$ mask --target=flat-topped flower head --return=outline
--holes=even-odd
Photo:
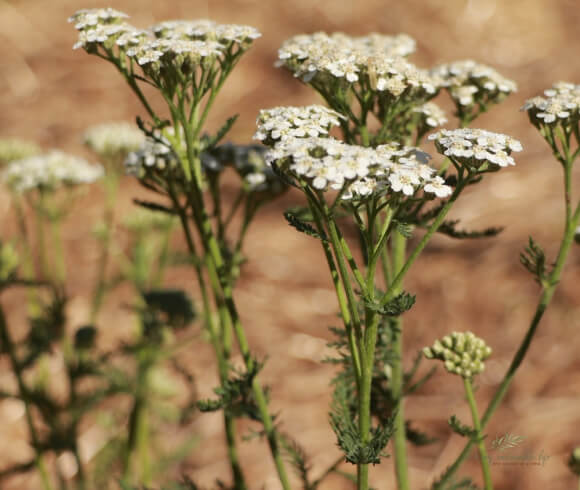
[[[126,13],[110,8],[99,8],[95,9],[83,9],[78,11],[70,17],[69,16],[68,23],[74,23],[74,28],[80,31],[94,28],[100,25],[107,25],[120,22],[129,17]]]
[[[258,129],[253,138],[266,143],[273,143],[279,140],[284,140],[288,138],[296,138],[326,136],[332,127],[339,126],[340,119],[345,119],[338,113],[321,105],[312,105],[301,107],[277,107],[269,109],[261,110],[256,122]]]
[[[440,77],[442,85],[446,88],[457,106],[464,110],[476,104],[484,105],[499,103],[508,95],[518,90],[514,81],[504,77],[491,67],[476,62],[472,60],[465,60],[439,65],[432,70],[432,74]]]
[[[54,149],[48,153],[14,161],[6,166],[4,170],[0,175],[3,182],[11,189],[16,192],[24,192],[34,189],[41,189],[45,191],[53,191],[62,186],[72,186],[87,183],[91,183],[101,178],[105,172],[101,165],[94,165],[81,158],[70,155]]]
[[[233,44],[247,46],[260,37],[261,33],[254,27],[245,25],[229,24],[219,24],[213,21],[205,19],[189,21],[180,20],[166,21],[154,25],[150,28],[154,35],[159,38],[210,41],[214,41],[226,46]]]
[[[427,139],[434,140],[438,152],[448,157],[455,165],[464,166],[470,169],[476,169],[480,171],[494,170],[488,167],[490,163],[499,168],[516,164],[512,156],[511,152],[518,152],[522,150],[522,146],[519,141],[504,134],[495,133],[480,129],[461,128],[453,130],[444,129],[430,135]]]
[[[285,41],[279,51],[279,66],[284,66],[307,83],[311,83],[317,88],[328,83],[333,84],[332,80],[348,85],[358,83],[370,90],[398,97],[406,91],[422,91],[427,94],[434,95],[439,87],[438,79],[426,71],[418,69],[402,57],[414,51],[415,43],[411,38],[405,35],[391,37],[374,34],[364,37],[350,37],[342,33],[328,34],[319,32],[311,35],[299,35]]]
[[[534,97],[526,101],[521,110],[527,111],[531,121],[536,127],[543,125],[556,125],[560,124],[565,127],[576,125],[580,117],[580,85],[576,85],[566,82],[558,82],[550,89],[544,90],[544,97]]]
[[[79,32],[79,37],[73,48],[82,48],[90,54],[96,54],[112,62],[130,78],[140,76],[145,78],[160,89],[173,93],[178,85],[190,91],[194,85],[196,90],[200,93],[206,93],[219,78],[215,73],[228,70],[261,34],[253,27],[244,25],[220,24],[208,20],[190,21],[168,21],[157,24],[145,30],[138,29],[124,21],[127,16],[111,9],[97,9],[78,12],[70,18]],[[143,75],[134,73],[139,66],[143,70]],[[199,77],[198,82],[192,84],[192,78]],[[209,76],[201,76],[199,72],[208,72]],[[198,85],[199,80],[203,80],[202,86]]]
[[[336,190],[341,192],[341,198],[345,200],[361,200],[373,195],[387,195],[401,199],[413,196],[421,190],[439,197],[446,197],[451,194],[451,188],[434,175],[435,171],[426,165],[427,155],[416,148],[402,146],[395,144],[384,145],[374,148],[350,145],[330,137],[303,137],[280,139],[266,155],[266,160],[291,178],[305,183],[318,191]]]
[[[5,139],[0,141],[0,167],[13,161],[22,159],[40,154],[41,150],[37,144],[31,141],[18,139]]]
[[[480,338],[476,336],[471,332],[452,332],[452,333],[434,342],[433,346],[423,348],[423,354],[428,359],[437,359],[443,361],[446,371],[466,378],[470,378],[484,371],[484,361],[492,354],[492,349]]]
[[[278,52],[279,66],[284,66],[294,73],[296,77],[301,77],[306,81],[317,73],[327,74],[335,78],[344,79],[351,83],[358,81],[360,73],[370,58],[381,58],[385,59],[405,56],[413,52],[415,48],[415,41],[407,35],[388,36],[377,34],[373,34],[363,37],[351,37],[341,33],[336,33],[329,35],[323,32],[319,32],[312,34],[300,34],[289,39],[284,42]]]
[[[145,141],[145,135],[133,124],[126,122],[111,122],[93,126],[87,129],[84,134],[84,141],[87,146],[102,158],[108,158],[120,156],[125,156],[130,152],[139,150]]]

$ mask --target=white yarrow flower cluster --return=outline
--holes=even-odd
[[[580,117],[580,85],[576,85],[566,82],[558,82],[550,89],[544,91],[545,97],[535,97],[526,101],[521,110],[527,111],[531,119],[535,123],[553,124],[559,122],[566,125],[577,122]]]
[[[340,122],[344,117],[335,111],[319,105],[312,105],[303,107],[277,107],[260,111],[259,115],[256,122],[258,129],[253,138],[262,141],[270,140],[275,141],[290,138],[314,137],[327,135],[331,127],[335,126],[339,126]]]
[[[155,35],[160,38],[199,40],[212,40],[224,44],[236,43],[237,44],[245,44],[253,41],[261,37],[261,33],[254,27],[245,25],[229,24],[219,24],[210,20],[204,19],[190,21],[178,20],[166,21],[153,25],[151,29]]]
[[[190,64],[199,64],[204,58],[226,56],[234,44],[244,51],[253,41],[261,36],[258,30],[250,26],[228,24],[222,25],[208,20],[192,21],[168,21],[157,24],[146,30],[140,30],[125,22],[127,15],[112,9],[89,9],[79,11],[69,19],[79,32],[79,38],[73,49],[83,48],[89,52],[97,52],[101,46],[104,50],[104,57],[122,58],[127,55],[141,66],[148,68],[160,68],[157,64],[168,63],[164,68],[182,69],[181,64],[186,60]],[[191,66],[185,66],[183,70],[191,74]]]
[[[428,193],[432,193],[439,197],[448,197],[451,193],[451,188],[445,185],[441,178],[434,176],[435,170],[424,163],[428,156],[416,148],[404,147],[394,144],[370,148],[347,144],[332,138],[305,137],[280,140],[266,155],[266,159],[270,164],[274,164],[292,177],[308,181],[312,187],[321,191],[342,190],[342,199],[362,199],[373,194],[397,193],[408,197],[412,196],[421,189]]]
[[[45,154],[14,161],[5,167],[5,169],[1,174],[1,179],[8,187],[17,192],[23,192],[33,189],[40,189],[52,191],[62,186],[70,186],[87,183],[91,183],[101,178],[104,174],[103,166],[90,164],[84,159],[70,155],[57,150]]]
[[[80,31],[100,25],[110,24],[118,22],[129,17],[128,15],[124,13],[111,8],[98,8],[96,9],[81,9],[71,16],[68,20],[69,23],[74,23],[74,28]]]
[[[96,125],[88,128],[84,134],[84,143],[97,154],[102,157],[121,155],[140,149],[145,141],[145,135],[133,124],[126,122],[113,122]]]
[[[477,102],[488,103],[497,103],[511,93],[517,91],[517,86],[515,82],[504,77],[491,67],[480,64],[472,60],[464,60],[441,65],[433,69],[432,73],[442,79],[442,85],[447,88],[451,96],[459,106],[471,106]]]
[[[423,351],[424,356],[429,359],[437,359],[443,361],[446,370],[452,374],[456,374],[465,378],[471,378],[475,375],[484,371],[484,361],[492,354],[492,349],[486,345],[484,340],[476,336],[471,332],[453,332],[441,339],[434,342],[433,346],[424,348]]]
[[[428,139],[434,140],[437,150],[442,154],[448,157],[453,161],[469,167],[479,168],[488,161],[499,167],[515,165],[514,159],[510,156],[512,152],[518,152],[522,150],[522,146],[519,141],[504,134],[495,133],[480,129],[461,128],[453,130],[443,129],[436,133],[429,135]]]
[[[366,73],[368,64],[376,59],[383,60],[403,57],[413,52],[415,48],[415,41],[407,35],[389,36],[374,34],[363,37],[350,37],[341,33],[328,34],[321,32],[308,35],[302,34],[286,40],[278,51],[279,66],[284,66],[291,70],[295,75],[307,82],[319,73],[346,80],[350,83],[356,83],[362,75]]]

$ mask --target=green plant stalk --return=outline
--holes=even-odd
[[[395,460],[395,466],[397,482],[399,490],[409,490],[410,487],[409,482],[407,461],[406,434],[404,408],[403,379],[404,375],[403,362],[403,342],[402,321],[400,317],[392,319],[393,332],[394,338],[392,347],[394,354],[392,365],[391,392],[396,403],[394,425],[395,429],[393,437]],[[393,272],[398,275],[402,268],[405,262],[406,240],[404,236],[395,231],[393,235]],[[402,286],[398,286],[394,289],[390,289],[394,295],[402,293]]]
[[[325,219],[328,225],[329,235],[345,290],[350,311],[354,321],[355,333],[358,340],[360,363],[360,376],[357,384],[358,392],[358,416],[359,434],[363,443],[368,443],[370,439],[371,418],[370,409],[370,401],[372,377],[372,353],[367,352],[367,347],[360,323],[355,295],[350,283],[350,279],[345,261],[345,251],[344,244],[339,235],[336,224],[325,202],[322,203],[325,214]],[[369,469],[367,463],[357,463],[357,490],[369,490]],[[365,327],[372,328],[377,321],[372,314],[365,316]]]
[[[60,222],[61,218],[60,216],[50,218],[51,239],[54,250],[54,260],[55,264],[53,280],[60,286],[64,286],[66,278],[66,269],[64,257],[63,245]]]
[[[501,383],[489,404],[481,420],[482,429],[484,428],[498,407],[512,382],[516,372],[526,355],[544,313],[551,301],[559,281],[571,246],[574,240],[575,231],[580,219],[580,204],[579,202],[572,216],[569,192],[566,192],[565,200],[566,208],[566,215],[571,217],[565,224],[565,230],[555,264],[550,275],[548,283],[544,285],[540,298],[530,325]],[[434,490],[441,489],[457,471],[469,454],[473,443],[469,441],[455,461],[434,485]],[[565,182],[564,186],[568,191],[571,187],[571,170],[572,162],[570,162],[565,170],[564,178]]]
[[[32,419],[31,407],[26,393],[28,391],[24,382],[22,369],[16,356],[14,344],[10,336],[2,307],[0,305],[0,340],[3,345],[3,349],[9,356],[12,371],[16,377],[19,391],[19,398],[23,401],[25,410],[25,416],[33,448],[35,452],[34,460],[36,468],[39,472],[44,490],[52,490],[52,486],[50,480],[44,461],[42,453],[39,449],[39,444],[40,440]]]
[[[126,451],[124,461],[123,481],[129,484],[132,480],[131,476],[135,474],[135,458],[139,459],[139,470],[140,476],[139,483],[148,486],[151,482],[151,476],[148,451],[149,435],[149,430],[147,416],[147,401],[149,389],[149,374],[152,364],[150,360],[140,358],[138,367],[136,393],[129,421],[129,431]],[[143,356],[142,352],[139,356]]]
[[[342,318],[348,338],[350,352],[353,359],[356,377],[357,389],[360,389],[361,366],[360,355],[357,338],[353,327],[348,303],[343,285],[341,282],[341,278],[332,254],[332,249],[327,240],[322,240],[321,242],[330,272],[337,297]],[[319,233],[321,234],[325,231],[320,213],[313,202],[311,202],[311,196],[308,195],[310,209],[313,214],[314,220]]]
[[[114,233],[115,221],[114,209],[119,183],[119,178],[110,164],[110,173],[106,175],[104,184],[105,188],[106,198],[104,216],[105,235],[102,244],[101,253],[99,258],[98,273],[99,274],[93,295],[91,308],[90,319],[91,324],[95,324],[99,312],[103,302],[107,287],[106,282],[106,274],[111,252],[112,238]]]
[[[20,197],[15,191],[12,195],[14,207],[16,215],[20,240],[23,250],[23,259],[21,263],[21,269],[25,278],[31,280],[35,279],[33,249],[27,227],[26,220]],[[27,301],[29,316],[34,317],[40,313],[40,308],[38,294],[33,288],[27,288]]]
[[[220,378],[220,383],[223,385],[228,378],[228,365],[227,360],[230,354],[225,351],[216,331],[215,327],[208,294],[199,260],[194,260],[193,263],[199,285],[202,295],[205,323],[218,361],[218,370]],[[235,439],[236,429],[235,420],[233,416],[228,410],[224,410],[224,422],[226,437],[228,456],[234,480],[234,488],[237,490],[246,490],[247,486],[243,472],[240,463]],[[197,252],[187,217],[184,210],[179,203],[172,187],[169,192],[173,202],[173,207],[177,209],[185,236],[189,252],[192,256],[197,257]],[[219,297],[216,297],[216,302],[219,301],[223,304]],[[228,326],[222,325],[222,332]],[[220,312],[220,321],[223,315]],[[217,306],[222,310],[223,306]]]
[[[472,386],[471,379],[469,378],[464,378],[463,381],[467,400],[471,411],[474,428],[476,432],[477,444],[480,457],[480,461],[483,477],[485,490],[493,490],[493,486],[487,453],[484,442],[484,438]]]
[[[423,250],[432,236],[437,230],[442,223],[454,203],[467,183],[467,179],[460,178],[456,187],[446,204],[442,208],[421,240],[412,251],[399,272],[393,280],[387,293],[381,301],[381,306],[384,306],[397,294],[395,293],[402,284],[404,277],[414,262]]]
[[[238,343],[246,367],[250,372],[255,364],[251,356],[249,346],[233,297],[232,287],[224,274],[220,275],[220,271],[224,271],[225,263],[220,249],[212,229],[211,222],[204,204],[201,188],[201,181],[193,180],[190,184],[190,203],[204,248],[210,259],[208,263],[210,276],[214,274],[219,278],[221,291],[215,290],[216,294],[222,294]],[[258,380],[254,378],[252,382],[252,389],[264,428],[280,481],[284,490],[290,490],[290,485],[276,435],[271,416],[268,410],[265,394]],[[193,129],[189,124],[185,124],[184,128],[186,139],[187,159],[192,169],[200,168],[201,164],[195,148],[192,131]]]

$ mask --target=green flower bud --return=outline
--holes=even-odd
[[[477,337],[471,332],[453,332],[440,340],[436,340],[431,348],[427,347],[422,350],[428,359],[437,359],[443,361],[446,370],[451,373],[456,374],[465,378],[470,378],[484,370],[484,365],[483,361],[488,358],[491,353],[491,348],[486,345],[484,340]]]

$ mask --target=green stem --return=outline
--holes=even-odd
[[[39,472],[44,490],[52,490],[52,487],[42,453],[39,448],[40,444],[40,440],[32,418],[31,408],[28,395],[28,390],[24,382],[23,375],[23,370],[16,356],[15,347],[9,332],[4,313],[0,306],[0,340],[3,347],[3,351],[7,353],[9,357],[12,370],[17,380],[19,394],[19,398],[23,401],[25,410],[25,417],[28,428],[32,446],[35,452],[34,461]]]
[[[336,292],[340,310],[343,321],[348,338],[350,352],[353,360],[356,376],[357,388],[360,389],[359,382],[362,371],[358,343],[355,332],[352,325],[352,321],[349,309],[349,304],[345,295],[345,289],[341,281],[341,278],[334,260],[331,247],[327,240],[322,240],[321,242],[327,263],[330,271],[333,284]],[[323,221],[317,207],[310,200],[310,196],[308,196],[310,209],[313,215],[316,226],[320,234],[324,233],[324,228]]]
[[[408,490],[410,487],[408,473],[406,439],[406,433],[404,409],[404,398],[403,394],[404,372],[402,360],[403,356],[403,342],[402,321],[400,316],[391,320],[392,333],[394,337],[392,347],[394,355],[392,362],[391,392],[396,404],[394,424],[395,431],[393,436],[395,459],[395,464],[396,476],[399,490]],[[393,237],[393,272],[398,275],[402,269],[405,262],[406,240],[404,236],[395,231]],[[393,295],[399,294],[402,290],[401,286],[389,288]]]
[[[194,259],[193,263],[202,296],[205,324],[211,340],[218,363],[218,370],[222,387],[228,378],[228,364],[229,352],[225,350],[223,345],[220,341],[215,324],[206,285],[194,241],[191,232],[188,219],[184,210],[181,206],[178,200],[172,185],[170,183],[170,196],[172,200],[174,209],[178,211],[182,227],[184,231],[189,252]],[[239,459],[235,438],[236,431],[235,426],[235,420],[232,414],[228,410],[224,410],[224,422],[226,437],[228,455],[236,490],[245,490],[247,487]],[[223,302],[218,296],[215,299],[219,309],[223,312]],[[222,333],[229,326],[221,324]],[[222,315],[220,312],[220,320],[222,320]]]
[[[109,167],[110,171],[106,176],[104,182],[106,197],[104,216],[104,236],[101,245],[101,252],[98,265],[98,278],[93,295],[91,309],[90,320],[93,325],[96,323],[97,317],[103,302],[107,287],[106,281],[107,277],[106,273],[111,253],[112,238],[114,234],[115,224],[115,219],[114,210],[119,183],[119,179],[112,164]]]
[[[254,368],[254,360],[251,355],[248,342],[234,301],[232,287],[224,274],[220,276],[220,271],[224,271],[225,264],[218,244],[212,229],[210,220],[204,204],[199,181],[192,180],[190,190],[190,203],[204,248],[209,257],[208,266],[210,277],[218,278],[219,284],[213,292],[223,297],[229,318],[237,339],[240,350],[247,370],[251,372]],[[252,389],[280,481],[284,490],[290,490],[290,486],[271,416],[268,410],[265,394],[258,380],[254,378],[252,384]],[[186,127],[187,159],[194,168],[200,166],[199,158],[195,154],[192,136]]]
[[[453,204],[467,183],[467,179],[460,179],[453,193],[447,202],[442,208],[421,240],[413,250],[400,271],[393,280],[388,291],[381,302],[381,306],[385,306],[396,294],[395,293],[401,285],[404,277],[414,262],[423,250],[432,236],[437,230],[445,218]]]
[[[493,486],[487,453],[484,442],[483,434],[476,403],[474,397],[472,386],[470,378],[463,378],[466,396],[470,407],[473,423],[476,433],[477,442],[484,483],[485,490],[493,490]]]
[[[147,416],[147,403],[149,388],[149,374],[152,363],[150,359],[143,359],[144,354],[149,357],[150,352],[140,353],[141,358],[139,362],[137,376],[136,391],[133,406],[130,414],[128,439],[124,462],[123,480],[127,483],[131,483],[132,477],[135,473],[135,456],[139,461],[139,471],[140,475],[139,484],[148,485],[151,483],[151,475],[148,450],[149,436],[149,430]]]
[[[514,357],[510,366],[487,408],[481,421],[483,429],[503,399],[514,377],[526,354],[545,311],[550,303],[560,278],[571,246],[574,240],[575,231],[580,219],[580,202],[570,220],[565,223],[565,229],[558,255],[548,281],[542,292],[535,312],[527,332]],[[469,454],[472,444],[470,440],[453,464],[449,466],[438,481],[434,483],[433,489],[441,489],[457,471]],[[569,188],[568,181],[572,175],[569,169],[565,174],[565,189]],[[566,207],[569,207],[569,199],[566,197]],[[569,213],[567,208],[566,215]]]

